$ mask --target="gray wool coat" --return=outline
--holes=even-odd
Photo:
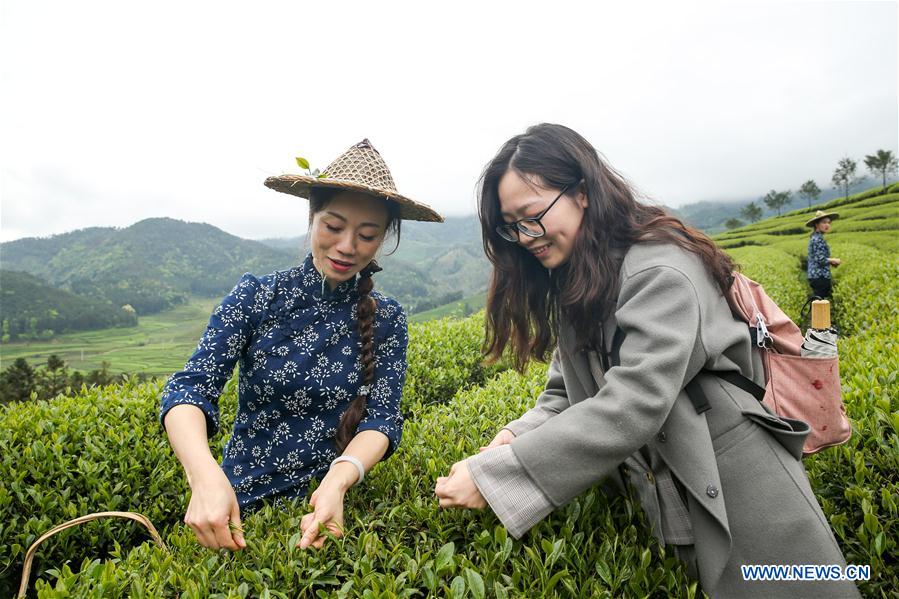
[[[587,353],[575,351],[574,331],[563,321],[545,389],[532,409],[506,426],[517,436],[511,443],[467,459],[474,482],[510,533],[518,538],[548,514],[602,480],[625,481],[633,486],[657,537],[674,547],[711,597],[858,597],[854,582],[743,581],[740,565],[797,564],[846,564],[807,478],[800,456],[808,426],[774,416],[751,395],[714,376],[701,375],[699,380],[712,408],[699,415],[682,389],[701,369],[737,371],[763,385],[764,374],[760,356],[752,347],[747,325],[733,318],[727,302],[696,255],[666,243],[637,243],[623,257],[620,292],[614,316],[602,324],[609,344],[617,326],[626,334],[620,349],[620,365],[602,372]]]

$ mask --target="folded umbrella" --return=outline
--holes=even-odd
[[[806,333],[805,338],[800,349],[800,355],[810,357],[831,357],[837,355],[837,335],[832,329],[824,330],[809,329]]]
[[[837,355],[837,332],[831,327],[830,316],[830,304],[827,300],[812,301],[812,327],[806,332],[804,340],[800,348],[800,355],[811,357],[832,357]]]

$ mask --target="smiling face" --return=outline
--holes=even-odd
[[[587,197],[579,190],[568,190],[540,220],[546,232],[543,236],[535,238],[519,233],[519,244],[530,253],[546,268],[553,269],[565,264],[570,258],[576,236],[581,224],[587,204]],[[499,179],[498,194],[502,219],[508,224],[523,218],[536,217],[552,203],[562,190],[560,189],[545,188],[540,177],[529,175],[523,176],[511,168]]]
[[[338,285],[354,277],[373,260],[384,239],[388,223],[388,209],[384,201],[365,194],[350,192],[339,192],[330,198],[313,216],[310,229],[310,244],[316,269],[323,274],[332,289]]]

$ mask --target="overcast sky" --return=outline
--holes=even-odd
[[[810,177],[825,189],[838,160],[847,155],[859,161],[880,148],[897,151],[897,2],[887,2],[536,2],[167,2],[0,0],[0,197],[2,201],[0,241],[59,233],[88,226],[127,226],[143,218],[161,216],[209,223],[245,238],[290,237],[305,231],[306,200],[268,190],[261,184],[267,175],[299,171],[293,158],[299,154],[321,169],[352,144],[367,136],[389,164],[400,192],[451,216],[475,211],[475,183],[483,167],[507,138],[540,121],[559,122],[580,132],[646,195],[674,207],[699,200],[759,197],[770,189],[795,189]]]

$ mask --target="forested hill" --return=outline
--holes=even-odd
[[[189,294],[210,297],[222,297],[245,271],[260,275],[297,265],[309,249],[303,238],[251,241],[227,233],[209,224],[185,222],[169,218],[145,219],[126,228],[87,228],[46,238],[28,238],[0,244],[3,269],[28,272],[52,285],[81,296],[109,303],[117,308],[128,303],[141,315],[159,312],[179,303]],[[394,240],[387,240],[381,262],[385,270],[377,275],[377,288],[399,300],[411,312],[425,310],[478,292],[486,287],[489,267],[481,249],[479,228],[476,216],[448,218],[445,224],[404,223],[399,250],[393,254]]]
[[[107,301],[85,298],[51,286],[33,276],[23,272],[0,270],[0,307],[2,311],[2,338],[3,342],[23,338],[49,338],[56,334],[73,331],[132,325],[138,323],[134,310],[127,306],[116,306]]]
[[[297,253],[278,249],[231,235],[211,225],[200,223],[190,223],[168,218],[153,218],[140,221],[126,228],[88,228],[46,238],[28,238],[0,244],[3,268],[27,272],[56,286],[82,296],[107,301],[117,308],[129,303],[140,314],[159,312],[180,302],[188,294],[220,296],[227,292],[243,272],[265,273],[295,265]]]

